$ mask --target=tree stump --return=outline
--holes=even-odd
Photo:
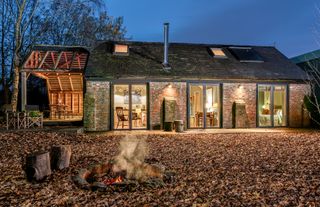
[[[36,152],[38,153],[31,154],[27,156],[26,161],[26,171],[27,179],[30,181],[34,180],[39,181],[43,179],[47,176],[51,174],[50,157],[50,156],[49,152]]]
[[[57,146],[53,146],[51,150],[51,165],[52,169],[62,170],[63,169],[68,168],[70,164],[71,152],[71,146],[69,145],[61,145]]]

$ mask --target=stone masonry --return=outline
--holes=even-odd
[[[310,92],[310,88],[308,84],[290,84],[289,87],[289,126],[292,127],[304,127],[309,126],[310,122],[308,114],[306,110],[304,110],[303,103],[304,96]]]
[[[84,101],[84,127],[86,131],[106,131],[110,130],[110,83],[106,81],[94,81],[86,80],[86,91]]]
[[[175,119],[183,120],[186,128],[187,118],[187,110],[186,106],[187,102],[187,93],[186,91],[187,87],[185,82],[150,82],[150,98],[149,96],[150,103],[150,129],[158,129],[162,128],[162,124],[163,118],[162,114],[163,104],[163,99],[166,97],[175,99],[177,104],[176,109]]]
[[[233,126],[233,122],[232,109],[235,102],[237,102],[244,103],[247,116],[245,116],[247,120],[243,120],[243,121],[248,123],[248,128],[255,128],[256,126],[256,84],[254,83],[224,83],[223,86],[223,100],[222,104],[223,110],[223,128],[232,128]]]

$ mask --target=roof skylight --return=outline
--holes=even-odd
[[[125,55],[129,53],[129,50],[128,45],[124,44],[115,44],[114,47],[114,54],[116,54]]]
[[[241,62],[264,62],[263,58],[252,48],[250,47],[229,47],[229,51]]]
[[[216,58],[227,58],[226,54],[225,53],[222,49],[223,48],[210,48],[210,52],[211,51],[213,56]]]

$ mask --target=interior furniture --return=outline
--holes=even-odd
[[[117,121],[117,127],[115,128],[118,128],[121,121],[122,125],[122,127],[123,129],[125,125],[124,123],[128,121],[128,117],[124,115],[124,112],[123,107],[116,107]]]

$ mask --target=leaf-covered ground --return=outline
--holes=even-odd
[[[293,133],[208,134],[148,135],[148,142],[150,149],[149,158],[154,158],[158,160],[169,169],[176,172],[175,181],[163,188],[157,189],[147,189],[137,192],[107,193],[82,190],[75,186],[71,179],[78,169],[87,167],[99,162],[109,160],[117,154],[120,136],[92,135],[70,135],[40,132],[23,132],[19,133],[0,133],[0,206],[242,206],[320,206],[320,133],[315,132]],[[58,144],[71,144],[73,152],[71,168],[61,172],[56,172],[42,183],[32,184],[27,182],[22,168],[22,159],[26,153],[48,148]]]

